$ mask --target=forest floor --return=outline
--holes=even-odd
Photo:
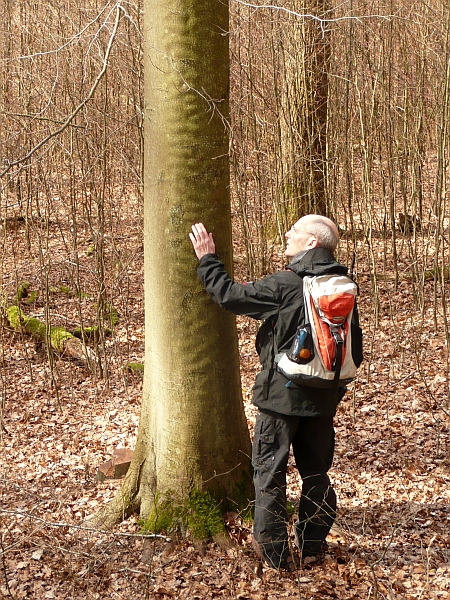
[[[300,599],[450,599],[450,448],[447,383],[448,354],[444,328],[435,326],[436,304],[419,300],[434,295],[433,281],[425,282],[422,296],[404,274],[408,271],[407,259],[399,259],[399,286],[389,276],[379,281],[378,311],[374,306],[373,285],[368,275],[360,274],[360,310],[365,336],[366,361],[336,413],[336,457],[330,474],[339,499],[338,518],[328,540],[328,549],[321,561],[303,563],[296,572],[288,574],[265,568],[259,573],[257,560],[251,548],[251,524],[232,520],[228,525],[228,541],[213,541],[199,547],[188,536],[142,537],[137,517],[128,518],[111,532],[91,530],[83,520],[108,501],[120,485],[120,480],[95,481],[97,467],[111,457],[115,447],[133,448],[136,439],[142,383],[140,377],[124,370],[125,361],[143,361],[142,254],[134,262],[134,287],[127,293],[128,317],[126,326],[120,321],[106,347],[110,377],[99,379],[80,364],[58,357],[51,367],[45,348],[11,331],[7,325],[2,326],[3,429],[0,441],[0,520],[1,526],[0,597],[15,599],[194,599],[231,598],[243,600]],[[251,404],[251,388],[258,365],[253,343],[257,325],[247,318],[239,318],[243,393],[250,430],[256,413]],[[76,316],[76,308],[63,288],[54,288],[52,300],[54,313]],[[32,280],[33,274],[26,272],[36,255],[26,244],[15,257],[16,271]],[[298,502],[301,483],[292,461],[288,473],[288,499]],[[116,350],[122,344],[127,344],[126,360]],[[42,305],[23,309],[42,314]],[[378,324],[375,328],[374,312],[378,312]]]

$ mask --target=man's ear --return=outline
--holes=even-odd
[[[312,236],[311,237],[307,244],[307,248],[310,249],[314,248],[318,246],[318,242],[316,238]]]

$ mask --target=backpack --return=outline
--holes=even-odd
[[[305,323],[298,328],[290,350],[275,357],[278,370],[295,384],[324,388],[335,388],[342,387],[353,380],[363,359],[362,350],[362,333],[360,328],[356,300],[358,287],[348,276],[332,274],[312,277],[307,276],[303,277],[303,290],[305,310]]]

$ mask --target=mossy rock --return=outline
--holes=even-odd
[[[113,327],[117,325],[119,321],[120,317],[118,310],[112,305],[108,303],[104,303],[103,308],[103,319],[109,323]],[[98,309],[98,304],[97,307]]]
[[[37,301],[39,295],[38,291],[34,290],[30,290],[30,285],[31,285],[28,281],[24,281],[20,283],[20,284],[17,290],[16,294],[14,298],[14,304],[19,305],[21,301],[29,305]]]
[[[65,294],[71,296],[75,294],[70,290],[70,289],[68,286],[60,285],[57,289],[59,293]]]
[[[21,321],[23,330],[30,335],[36,338],[41,340],[45,339],[47,328],[45,324],[39,319],[32,317],[25,317],[23,314]]]
[[[50,332],[50,341],[52,348],[56,349],[58,352],[62,353],[64,350],[64,343],[65,341],[73,338],[73,335],[62,327],[51,327]]]
[[[73,336],[72,333],[61,327],[49,327],[43,322],[36,318],[26,316],[17,305],[13,305],[5,309],[5,314],[11,327],[17,332],[27,334],[41,342],[47,343],[54,350],[60,354],[84,362],[88,359],[94,361],[96,356],[78,339]]]

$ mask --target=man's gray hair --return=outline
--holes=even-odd
[[[308,223],[307,227],[310,234],[314,235],[318,242],[318,246],[323,247],[328,249],[332,252],[334,252],[337,246],[339,239],[336,235],[333,229],[326,223],[325,219],[320,219],[315,220],[315,219]]]

